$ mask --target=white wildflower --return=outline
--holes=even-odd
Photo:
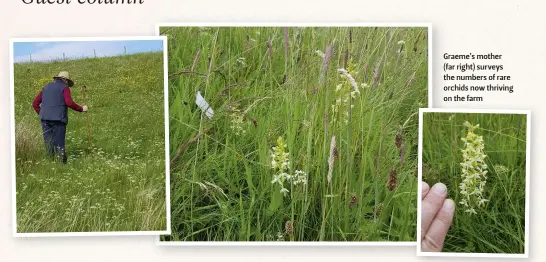
[[[359,92],[355,90],[356,91],[353,91],[350,93],[352,98],[356,98],[356,95],[360,93]]]
[[[484,189],[486,183],[488,166],[484,163],[486,156],[484,152],[484,144],[483,137],[474,132],[480,125],[475,126],[466,121],[464,124],[468,129],[467,136],[461,139],[464,142],[465,148],[461,150],[463,157],[463,162],[460,163],[462,171],[462,181],[459,186],[460,192],[463,198],[460,202],[461,205],[465,206],[467,214],[475,214],[477,213],[474,207],[480,207],[485,205],[485,203],[489,201],[483,197]]]
[[[284,237],[283,233],[279,232],[277,234],[277,241],[284,241]]]
[[[283,138],[280,136],[277,140],[277,146],[273,147],[273,152],[271,153],[272,161],[272,169],[276,169],[280,172],[282,173],[289,169],[290,164],[289,159],[289,153],[285,152],[286,148],[286,145]]]
[[[243,66],[244,68],[246,65],[246,59],[244,57],[241,57],[237,58],[236,62]]]
[[[295,185],[301,184],[306,185],[307,183],[307,173],[303,171],[299,170],[296,170],[294,175],[292,178],[292,184]]]
[[[358,85],[356,81],[348,71],[342,68],[337,71],[343,76],[347,78],[350,84],[356,92],[359,92],[358,87]]]
[[[271,181],[272,184],[278,184],[280,187],[280,192],[284,196],[288,196],[289,190],[283,186],[288,183],[296,186],[300,184],[307,185],[307,173],[300,170],[296,170],[292,176],[289,172],[290,169],[289,152],[286,152],[287,145],[282,137],[277,138],[277,145],[272,148],[273,150],[271,154],[272,159],[271,166],[277,173],[273,177]]]
[[[244,118],[244,114],[240,112],[241,111],[234,107],[230,108],[232,109],[233,113],[230,114],[231,124],[230,128],[231,128],[235,135],[240,136],[238,135],[242,135],[246,133],[246,131],[244,128],[244,122],[245,124]]]
[[[321,50],[317,50],[314,52],[322,58],[326,57],[325,56],[324,52],[321,51]]]

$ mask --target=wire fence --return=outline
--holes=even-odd
[[[70,56],[63,52],[62,55],[58,55],[57,57],[52,57],[47,59],[33,58],[33,54],[28,54],[28,58],[21,57],[17,57],[13,63],[44,63],[59,62],[63,62],[72,60],[87,59],[100,58],[109,57],[113,57],[126,55],[130,55],[140,53],[159,52],[161,51],[155,50],[136,52],[132,53],[128,51],[126,46],[124,46],[122,51],[113,54],[111,53],[106,55],[102,55],[98,53],[96,49],[93,49],[93,52],[88,54],[89,55]]]

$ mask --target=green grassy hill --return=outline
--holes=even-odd
[[[18,233],[39,232],[139,231],[166,230],[164,116],[163,53],[144,53],[134,55],[43,63],[27,63],[15,64],[16,171],[17,197],[17,229]],[[87,104],[90,110],[87,114],[69,110],[69,123],[67,127],[67,143],[68,165],[63,165],[46,158],[39,118],[31,106],[32,101],[44,85],[59,71],[69,71],[75,83],[71,90],[74,101],[83,106],[81,85],[87,85]]]

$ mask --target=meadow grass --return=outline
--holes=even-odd
[[[428,58],[427,53],[427,28],[309,28],[237,27],[209,28],[187,27],[161,27],[161,33],[169,38],[169,83],[171,170],[172,235],[161,237],[162,241],[415,241],[416,215],[416,188],[418,107],[427,107]],[[279,184],[271,181],[282,173],[283,168],[272,168],[272,152],[281,140],[289,159],[285,170],[288,175],[295,175],[297,170],[305,172],[306,183],[285,182],[286,196],[281,193]],[[213,119],[208,119],[195,104],[198,89],[214,110]],[[337,69],[346,69],[357,84],[357,94],[348,77],[342,77]],[[331,151],[333,162],[330,183],[328,177]],[[401,137],[400,150],[395,144],[396,133]],[[335,148],[330,148],[333,135],[336,142]],[[388,190],[389,173],[393,183]]]
[[[15,96],[16,182],[17,233],[136,231],[166,231],[165,139],[164,112],[163,53],[144,53],[132,55],[104,58],[82,59],[63,62],[33,63],[14,64]],[[69,110],[69,123],[67,127],[66,147],[69,163],[65,165],[46,157],[39,117],[31,106],[32,101],[44,85],[52,80],[52,76],[61,71],[69,71],[75,82],[71,90],[74,101],[83,105],[81,85],[87,85],[86,103],[90,107],[87,115]],[[89,137],[86,116],[89,122]]]
[[[506,253],[519,254],[524,253],[525,241],[526,149],[526,115],[510,114],[445,113],[437,113],[425,112],[423,116],[423,167],[422,176],[424,181],[431,185],[440,182],[446,184],[448,191],[448,198],[452,198],[457,203],[453,223],[444,243],[444,252],[493,253]],[[475,133],[483,137],[486,157],[485,162],[488,167],[487,180],[483,193],[483,197],[488,200],[483,208],[476,208],[476,214],[465,213],[465,207],[459,203],[463,197],[458,186],[461,182],[461,163],[463,159],[461,151],[465,146],[461,138],[466,136],[467,129],[463,124],[466,120],[474,125],[479,125]]]

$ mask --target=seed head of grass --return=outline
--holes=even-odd
[[[334,41],[332,41],[328,46],[325,51],[324,54],[321,70],[319,80],[319,84],[322,84],[324,80],[328,67],[330,61],[334,51]]]
[[[330,148],[330,152],[328,162],[328,166],[329,166],[327,178],[328,185],[332,184],[331,183],[334,165],[336,152],[336,143],[335,136],[332,136],[331,141]]]
[[[383,208],[383,204],[382,203],[378,203],[380,204],[376,205],[374,212],[375,216],[378,217],[381,215],[381,212]]]
[[[285,234],[289,236],[293,235],[294,231],[294,226],[292,221],[290,220],[289,220],[285,222]]]
[[[391,191],[392,191],[397,187],[398,183],[397,173],[396,169],[392,168],[389,174],[389,175],[387,183],[387,188]]]
[[[381,60],[379,60],[376,64],[373,71],[372,84],[372,86],[374,86],[378,83],[377,82],[379,79],[380,72]]]
[[[400,130],[396,133],[395,140],[395,144],[398,149],[400,149],[402,145],[403,141],[403,139],[401,131]]]
[[[267,48],[267,53],[268,57],[271,57],[272,53],[272,46],[271,39],[268,39],[266,44]]]
[[[348,207],[351,208],[355,207],[355,206],[357,203],[358,199],[355,193],[352,193],[349,200]]]
[[[406,85],[406,87],[410,87],[413,83],[415,79],[416,72],[414,72],[410,77]]]

